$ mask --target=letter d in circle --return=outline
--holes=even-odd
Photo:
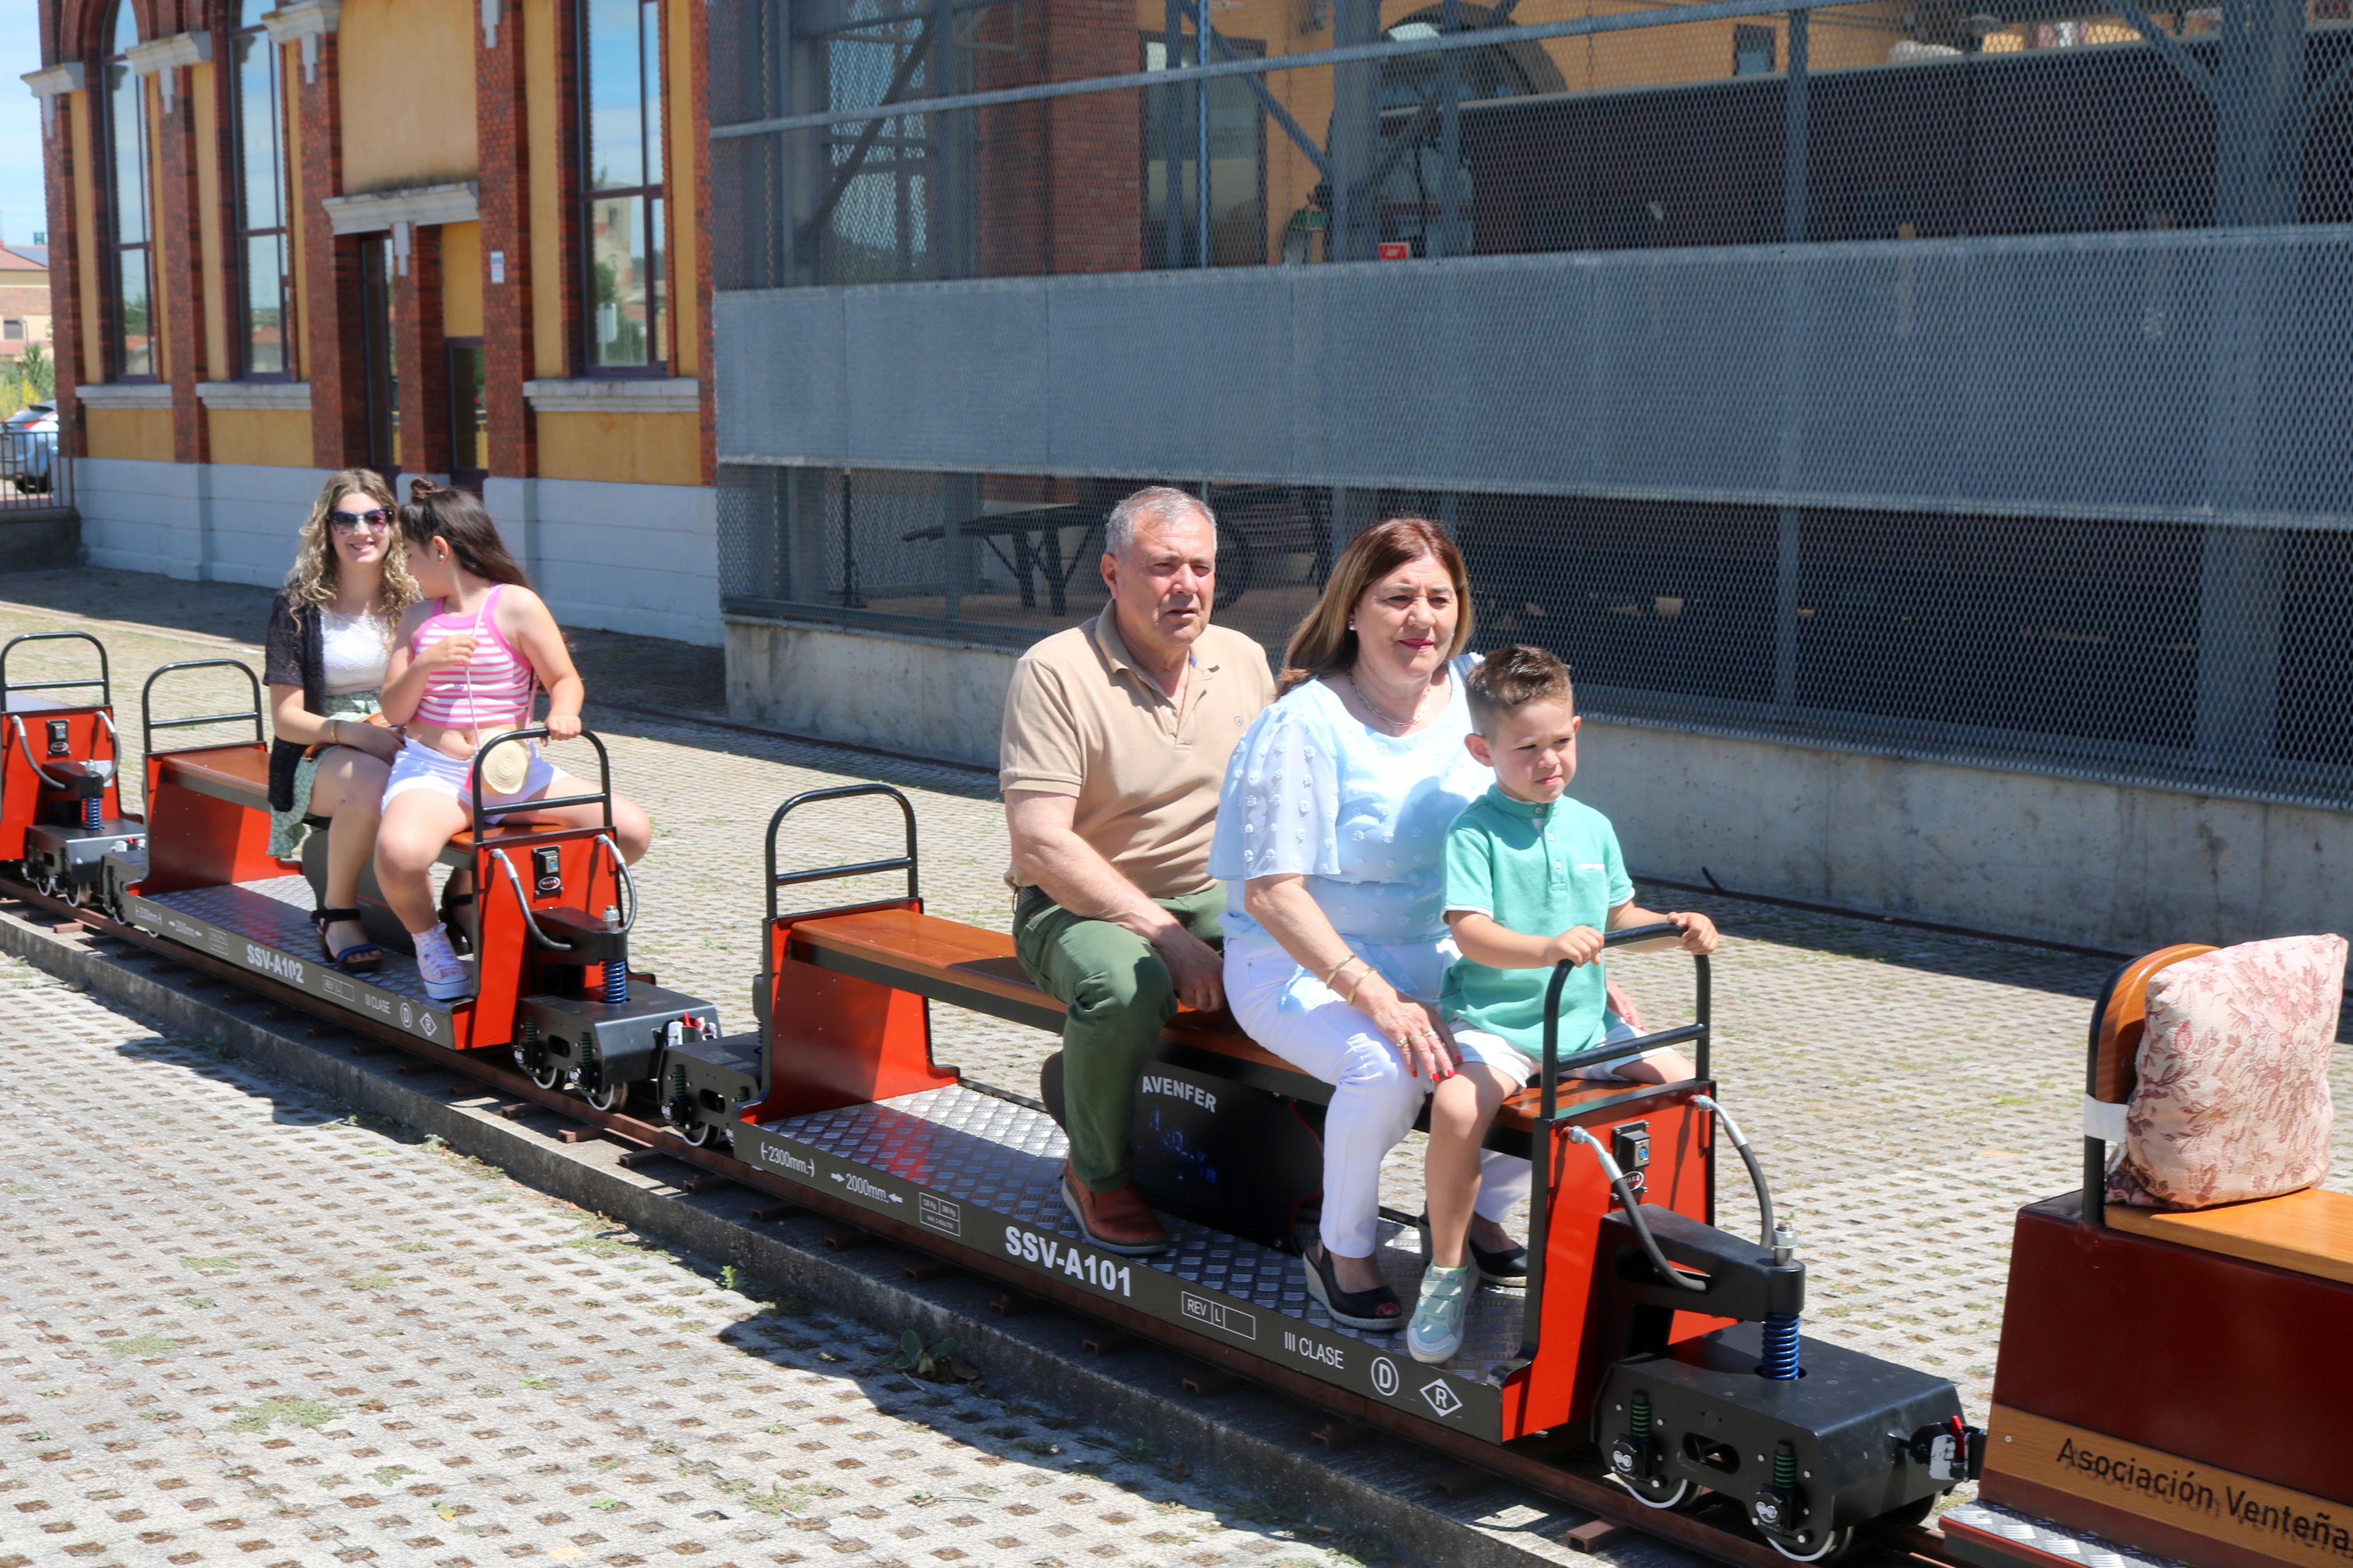
[[[1399,1387],[1399,1376],[1396,1363],[1385,1356],[1375,1356],[1372,1362],[1372,1375],[1377,1393],[1385,1397],[1395,1396]]]

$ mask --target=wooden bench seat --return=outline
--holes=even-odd
[[[157,758],[159,783],[186,789],[248,810],[268,813],[269,755],[265,749],[249,743],[234,746],[199,749],[164,754]],[[454,868],[468,866],[474,840],[470,828],[455,834],[441,856],[442,863]],[[509,821],[491,827],[490,837],[516,837],[530,831],[528,826]],[[315,816],[309,819],[314,826],[324,826],[326,819]]]
[[[1065,1007],[1029,982],[1018,963],[1010,936],[899,907],[862,910],[796,921],[792,926],[793,956],[835,973],[849,974],[972,1011],[1060,1032]],[[1202,1013],[1184,1007],[1166,1026],[1162,1059],[1310,1102],[1328,1103],[1331,1089],[1252,1041],[1226,1012]],[[1558,1102],[1570,1112],[1586,1104],[1616,1099],[1636,1085],[1567,1079],[1559,1085]],[[1497,1127],[1524,1135],[1533,1130],[1541,1095],[1531,1087],[1505,1101]]]
[[[2353,1285],[2353,1196],[2316,1188],[2290,1194],[2196,1211],[2153,1211],[2111,1203],[2105,1208],[2105,1223],[2114,1229],[2297,1272]]]

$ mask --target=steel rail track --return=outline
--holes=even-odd
[[[1630,1529],[1742,1568],[1788,1568],[1788,1560],[1758,1540],[1707,1523],[1704,1512],[1650,1510],[1602,1479],[1600,1468],[1569,1438],[1538,1437],[1500,1447],[1447,1430],[1148,1314],[1024,1270],[1008,1261],[777,1176],[637,1117],[597,1110],[562,1090],[546,1089],[492,1060],[492,1048],[460,1051],[378,1024],[237,964],[119,921],[95,910],[48,896],[11,877],[0,875],[0,895],[186,968],[213,975],[275,1005],[328,1023],[382,1047],[396,1048],[449,1073],[640,1148],[649,1150],[920,1253],[944,1258],[963,1271],[1004,1284],[1016,1295],[1051,1302],[1327,1410],[1351,1422],[1398,1437]],[[1859,1532],[1869,1544],[1926,1563],[1966,1568],[1931,1526],[1882,1526]]]

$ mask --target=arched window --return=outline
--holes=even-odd
[[[234,88],[233,113],[236,136],[237,320],[242,371],[247,377],[281,377],[293,374],[292,331],[294,318],[290,268],[282,51],[260,23],[273,0],[237,0],[228,45]]]
[[[153,253],[144,81],[132,72],[126,52],[138,41],[137,24],[129,0],[122,0],[115,12],[101,68],[104,163],[108,212],[104,237],[109,258],[106,277],[111,288],[107,319],[112,353],[111,373],[116,379],[152,379],[156,374],[153,331]]]
[[[1470,162],[1458,150],[1450,179],[1442,132],[1446,75],[1451,68],[1455,104],[1566,91],[1566,80],[1541,45],[1527,39],[1456,52],[1449,57],[1428,54],[1390,57],[1381,62],[1379,88],[1386,174],[1378,188],[1380,239],[1406,242],[1416,256],[1476,253],[1477,246],[1469,212],[1474,196]],[[1432,5],[1401,19],[1384,31],[1390,41],[1435,38],[1442,33],[1443,8]],[[1468,31],[1489,26],[1490,8],[1465,1],[1457,5],[1459,29]],[[1451,194],[1453,230],[1451,247],[1445,238]]]
[[[578,0],[579,56],[584,82],[581,135],[587,297],[586,359],[591,370],[661,370],[670,357],[665,276],[665,163],[660,0]]]

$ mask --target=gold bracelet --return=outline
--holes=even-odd
[[[1351,963],[1365,962],[1358,955],[1350,952],[1330,969],[1324,977],[1324,981],[1327,987],[1336,987],[1336,980],[1340,973]]]
[[[335,746],[343,744],[340,738],[340,719],[331,719],[329,732],[329,746]]]
[[[1367,964],[1366,968],[1356,976],[1348,993],[1342,996],[1343,1003],[1353,1006],[1355,997],[1366,979],[1376,972]]]

